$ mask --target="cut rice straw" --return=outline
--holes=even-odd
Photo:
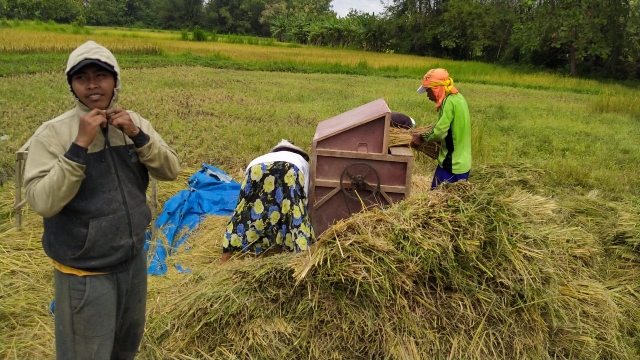
[[[640,240],[640,209],[637,201],[611,202],[579,196],[559,200],[546,195],[539,185],[542,172],[526,167],[511,166],[475,168],[469,183],[446,185],[436,191],[415,191],[412,197],[389,208],[359,213],[332,226],[308,252],[233,260],[220,266],[221,241],[228,218],[209,216],[189,238],[190,251],[181,248],[178,256],[169,258],[168,275],[149,278],[146,330],[138,359],[232,358],[237,359],[357,359],[361,358],[400,359],[628,359],[640,357],[639,325],[640,259],[636,247]],[[54,359],[53,320],[47,310],[53,295],[52,265],[39,244],[41,219],[28,210],[22,231],[10,229],[0,233],[0,359]],[[181,189],[161,183],[163,199]],[[177,262],[193,271],[189,274],[180,274],[171,266]],[[12,200],[6,191],[1,193],[0,210]],[[414,181],[430,182],[428,178],[415,177]]]
[[[431,131],[435,125],[429,125],[423,127],[412,129],[407,129],[390,127],[389,140],[389,147],[398,146],[410,146],[413,136]],[[417,149],[416,149],[433,159],[437,159],[440,149],[440,145],[435,142],[426,142]]]

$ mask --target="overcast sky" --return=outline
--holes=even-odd
[[[375,12],[377,14],[383,11],[384,7],[379,0],[333,0],[332,3],[333,9],[338,15],[342,17],[346,16],[350,8],[352,8],[369,13]],[[385,0],[385,4],[389,2],[389,0]]]

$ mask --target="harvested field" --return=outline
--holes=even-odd
[[[486,167],[473,172],[471,183],[448,186],[433,192],[420,191],[431,179],[415,176],[413,197],[389,209],[359,214],[332,227],[308,253],[279,255],[257,259],[241,259],[219,266],[220,241],[227,219],[211,216],[190,239],[191,250],[170,259],[194,270],[185,276],[173,271],[166,277],[150,277],[147,329],[140,358],[228,358],[251,359],[310,358],[354,359],[358,358],[547,359],[626,359],[639,357],[638,339],[640,267],[635,247],[640,239],[640,216],[637,202],[611,203],[594,195],[557,200],[535,185],[544,172],[526,168],[512,169]],[[52,319],[46,310],[52,296],[51,266],[39,247],[39,219],[29,213],[24,231],[7,230],[0,235],[3,307],[0,328],[0,354],[6,358],[51,358],[53,347]]]

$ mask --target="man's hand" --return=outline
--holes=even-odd
[[[138,126],[134,124],[128,112],[123,109],[116,108],[112,109],[106,110],[107,118],[108,123],[113,126],[125,133],[128,137],[132,137],[138,134],[139,130]]]
[[[81,147],[88,148],[95,138],[98,131],[99,127],[107,127],[107,116],[105,111],[96,108],[91,111],[80,118],[79,128],[77,136],[74,142]]]
[[[412,135],[412,140],[410,144],[411,147],[416,149],[423,145],[425,141],[423,139],[421,134],[416,134]]]

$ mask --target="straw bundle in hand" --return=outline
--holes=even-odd
[[[412,129],[404,129],[391,127],[389,135],[389,146],[410,146],[414,134],[420,134],[431,131],[435,125],[429,125],[423,127]],[[440,144],[433,142],[425,142],[420,148],[416,149],[433,159],[437,159],[440,149]]]

